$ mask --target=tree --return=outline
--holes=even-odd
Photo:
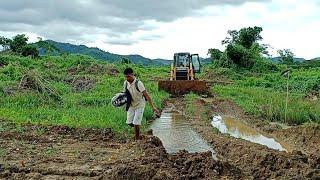
[[[229,44],[226,49],[226,53],[228,58],[235,64],[240,67],[246,68],[250,69],[253,65],[255,61],[254,61],[253,57],[255,57],[255,54],[252,53],[251,54],[249,49],[247,49],[241,45],[235,44]]]
[[[44,50],[44,53],[48,53],[47,52],[51,53],[56,52],[61,53],[60,49],[59,49],[54,45],[51,43],[47,41],[43,41],[41,37],[38,37],[38,42],[34,43],[37,47],[37,48],[41,50],[41,49]]]
[[[218,49],[213,48],[208,50],[208,55],[209,53],[212,61],[213,62],[220,59],[222,55],[223,52]]]
[[[0,46],[2,46],[2,50],[4,51],[9,49],[10,47],[11,41],[13,40],[4,37],[0,37]]]
[[[0,37],[0,44],[3,48],[3,50],[9,50],[17,54],[24,56],[30,56],[34,58],[39,56],[39,52],[36,46],[32,44],[28,44],[28,37],[24,34],[19,34],[15,36],[14,35],[13,40],[2,37]]]
[[[27,45],[28,37],[27,38],[25,34],[19,34],[15,36],[12,40],[10,44],[10,48],[13,52],[21,54],[22,50],[23,47]]]
[[[34,46],[29,44],[27,45],[22,47],[21,54],[21,55],[26,57],[28,56],[32,56],[30,57],[35,58],[39,56],[39,52],[37,48]]]
[[[234,30],[229,30],[228,33],[229,36],[225,38],[222,42],[223,45],[226,45],[226,49],[225,51],[226,57],[224,57],[224,61],[230,62],[229,61],[237,66],[249,69],[253,67],[254,64],[257,60],[262,58],[262,54],[267,54],[267,50],[266,46],[262,45],[260,45],[258,41],[262,40],[262,38],[260,34],[262,32],[262,28],[260,27],[254,26],[256,27],[251,27],[243,28],[238,31]],[[223,63],[221,64],[226,64],[230,67],[230,63]],[[213,52],[214,55],[217,52]]]
[[[229,30],[228,33],[230,37],[226,37],[222,42],[223,45],[234,44],[238,44],[243,46],[248,49],[249,48],[255,43],[258,41],[262,40],[262,38],[260,34],[263,30],[262,27],[260,27],[255,26],[255,27],[251,28],[253,27],[244,28],[240,29],[240,31],[233,30]]]
[[[279,50],[277,51],[280,56],[282,62],[288,64],[293,64],[294,62],[294,58],[293,60],[294,54],[290,49],[282,49],[284,50]]]

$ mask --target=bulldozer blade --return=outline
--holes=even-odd
[[[193,80],[161,80],[159,81],[158,82],[158,88],[159,90],[163,90],[173,95],[181,95],[186,94],[190,92],[193,92],[199,94],[207,94],[209,90],[209,89],[206,82],[205,81]]]

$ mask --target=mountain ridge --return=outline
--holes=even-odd
[[[85,45],[75,45],[75,44],[59,42],[51,40],[46,40],[48,43],[56,47],[60,53],[81,54],[91,56],[97,59],[99,59],[107,61],[112,63],[113,62],[121,61],[127,59],[129,59],[132,63],[136,64],[149,65],[167,65],[171,64],[172,60],[162,59],[159,58],[155,59],[150,59],[138,54],[124,55],[116,54],[105,51],[96,47],[89,47]],[[43,55],[45,54],[45,50],[40,50],[40,54]],[[53,52],[53,54],[57,54],[58,52]]]

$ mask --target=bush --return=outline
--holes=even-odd
[[[27,46],[23,46],[21,52],[22,56],[26,56],[24,57],[31,56],[33,58],[35,58],[39,56],[39,53],[36,47],[31,45],[25,45]]]

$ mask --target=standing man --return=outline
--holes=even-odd
[[[143,83],[139,80],[137,80],[133,73],[133,69],[131,68],[126,68],[124,71],[124,75],[126,79],[124,83],[124,92],[130,93],[131,97],[131,101],[127,101],[131,104],[128,104],[127,115],[127,119],[126,123],[130,126],[134,127],[135,129],[135,139],[137,140],[141,139],[140,134],[140,127],[143,116],[146,101],[148,101],[154,112],[158,116],[160,116],[160,114],[156,107],[154,105],[151,98],[147,92],[145,88]]]

